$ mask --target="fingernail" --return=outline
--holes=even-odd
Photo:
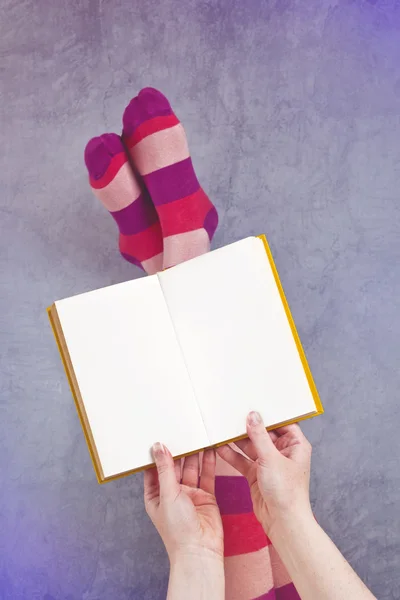
[[[159,457],[165,453],[165,448],[163,444],[159,442],[158,442],[153,445],[152,450],[153,454],[155,457]]]
[[[261,416],[258,412],[254,411],[253,411],[249,413],[248,418],[248,423],[250,426],[254,426],[260,424],[262,421]]]

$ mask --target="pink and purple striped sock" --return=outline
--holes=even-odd
[[[173,112],[169,103],[162,93],[152,88],[145,88],[132,100],[125,110],[123,117],[123,140],[137,169],[142,176],[155,206],[161,223],[164,246],[164,269],[207,252],[210,248],[210,242],[218,225],[218,216],[217,211],[200,185],[194,171],[183,126]]]
[[[94,193],[114,218],[119,228],[119,248],[122,255],[125,259],[151,274],[161,271],[163,267],[163,244],[160,223],[157,213],[146,190],[142,189],[130,166],[128,157],[120,137],[113,133],[106,133],[90,140],[85,149],[85,161],[89,174],[89,182]]]
[[[224,532],[224,542],[226,598],[230,600],[301,600],[287,572],[253,512],[250,492],[247,480],[237,471],[217,457],[216,497],[222,517]]]

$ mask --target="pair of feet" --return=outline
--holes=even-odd
[[[184,129],[164,95],[152,88],[144,88],[131,101],[124,112],[122,137],[112,133],[106,133],[89,141],[85,150],[85,161],[89,174],[89,182],[95,194],[115,219],[119,229],[119,249],[125,259],[152,274],[207,252],[218,223],[217,211],[201,187],[194,172]]]

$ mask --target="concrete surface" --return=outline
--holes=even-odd
[[[400,3],[396,0],[257,0],[117,1],[79,0],[68,2],[3,0],[0,28],[1,86],[0,110],[1,248],[0,328],[1,336],[0,464],[1,470],[0,527],[0,600],[157,600],[165,597],[168,564],[157,535],[143,511],[141,475],[103,486],[97,484],[44,308],[55,299],[138,276],[138,272],[117,255],[115,224],[90,193],[81,155],[88,138],[107,130],[120,131],[123,107],[144,85],[156,86],[166,93],[186,127],[197,173],[219,210],[222,222],[214,243],[216,247],[253,233],[267,233],[327,414],[303,426],[314,445],[312,496],[317,517],[380,600],[399,599],[400,536],[399,527],[400,479],[399,459],[400,319]]]

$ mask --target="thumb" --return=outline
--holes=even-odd
[[[261,416],[259,412],[251,411],[247,418],[247,433],[253,445],[257,455],[257,458],[262,462],[266,463],[274,456],[277,451],[266,429]]]
[[[175,467],[171,453],[164,445],[158,442],[154,444],[152,449],[158,475],[160,494],[160,499],[175,499],[179,492],[179,485],[176,478]]]

